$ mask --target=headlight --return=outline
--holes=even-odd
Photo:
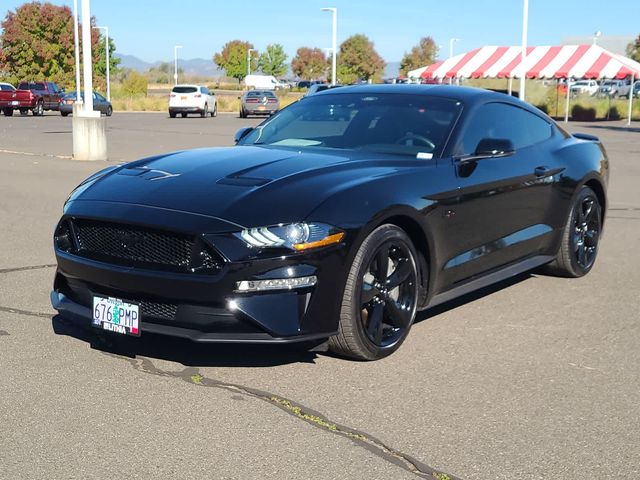
[[[329,225],[317,223],[313,223],[299,222],[301,223],[281,224],[275,226],[246,229],[234,235],[243,240],[249,247],[264,248],[287,248],[299,251],[310,249],[337,243],[341,241],[344,236],[344,232],[340,231]]]

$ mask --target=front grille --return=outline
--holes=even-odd
[[[199,272],[210,273],[221,268],[223,259],[199,238],[185,234],[123,224],[83,219],[75,219],[70,222],[72,235],[75,241],[73,253],[83,257],[119,265],[183,272]]]
[[[142,318],[149,317],[158,319],[169,320],[174,320],[179,305],[173,304],[161,303],[157,303],[145,301],[139,302],[141,310]]]

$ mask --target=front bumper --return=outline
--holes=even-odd
[[[227,259],[219,272],[213,274],[160,271],[105,263],[56,249],[57,267],[51,301],[53,308],[68,317],[91,325],[93,295],[112,297],[139,304],[141,309],[140,331],[186,338],[199,342],[254,343],[286,343],[326,339],[336,333],[344,274],[343,268],[347,247],[340,244],[312,253],[293,252],[289,254],[243,259],[242,247],[230,253],[228,236],[218,238],[214,233],[201,236]],[[317,276],[317,285],[288,290],[242,293],[234,291],[238,281],[310,276]],[[184,213],[182,222],[187,226],[191,217]],[[171,219],[163,218],[163,222],[171,223]]]

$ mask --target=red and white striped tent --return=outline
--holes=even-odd
[[[608,51],[596,45],[565,45],[561,46],[538,46],[528,48],[524,62],[521,62],[521,46],[506,47],[485,46],[431,65],[409,72],[408,77],[415,78],[437,79],[466,78],[520,78],[523,74],[529,79],[587,78],[591,79],[614,78],[622,79],[631,76],[637,79],[640,78],[640,63],[623,56]]]

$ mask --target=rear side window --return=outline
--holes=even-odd
[[[208,88],[204,87],[201,87],[201,90],[202,94],[208,95],[209,93],[209,92]]]
[[[552,128],[550,123],[536,115],[516,106],[502,103],[490,103],[482,106],[476,111],[466,128],[462,138],[462,148],[457,148],[464,154],[474,154],[479,141],[486,138],[507,139],[512,141],[516,150],[543,142],[552,136]]]
[[[19,85],[19,89],[24,90],[46,90],[45,84],[42,82],[24,82]]]
[[[197,92],[197,88],[196,87],[184,86],[177,86],[172,89],[173,94],[174,93],[193,93]]]
[[[0,90],[3,91],[14,91],[14,88],[10,85],[0,85]]]

